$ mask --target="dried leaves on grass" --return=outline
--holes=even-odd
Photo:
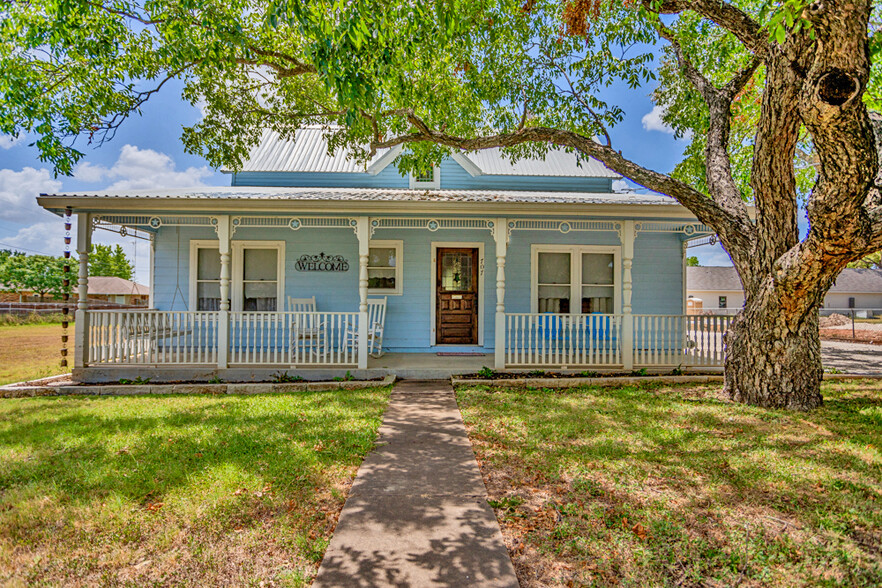
[[[523,587],[603,585],[759,586],[780,585],[879,585],[882,581],[882,395],[879,383],[827,384],[825,408],[807,415],[757,409],[728,403],[714,387],[662,387],[578,390],[559,392],[477,388],[458,390],[458,397],[490,496]]]

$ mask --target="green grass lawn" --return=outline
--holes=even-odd
[[[62,327],[59,322],[54,324],[35,324],[0,326],[0,385],[55,375],[71,371],[60,367],[60,356]],[[69,330],[69,365],[73,366],[73,322]]]
[[[663,387],[577,390],[556,392],[474,388],[460,388],[456,394],[522,587],[618,585],[639,586],[882,586],[882,386],[877,382],[824,384],[825,407],[807,415],[730,404],[719,396],[718,387]]]
[[[303,586],[309,583],[322,558],[355,471],[373,444],[388,397],[388,389],[249,396],[86,397],[0,399],[0,585],[262,585]]]

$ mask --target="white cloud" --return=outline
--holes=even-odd
[[[64,233],[63,222],[60,218],[55,221],[47,220],[39,222],[21,229],[13,236],[3,238],[3,243],[14,248],[20,248],[30,253],[35,252],[51,255],[61,255],[64,246],[63,241]],[[57,235],[57,240],[53,241],[51,235]],[[72,251],[74,247],[72,243],[71,247]]]
[[[18,144],[24,142],[26,138],[26,134],[19,134],[18,136],[6,135],[0,135],[0,148],[5,149],[9,149]]]
[[[733,265],[729,256],[719,243],[712,245],[705,245],[697,247],[693,249],[689,249],[687,255],[691,256],[694,255],[699,258],[700,265],[705,266],[729,266]]]
[[[181,171],[177,170],[174,160],[166,154],[149,149],[140,149],[135,145],[124,145],[116,162],[109,168],[88,163],[79,164],[74,172],[74,177],[82,181],[95,182],[105,179],[116,180],[106,189],[113,190],[145,190],[167,188],[184,188],[204,185],[202,180],[213,173],[209,166],[191,167]]]
[[[3,247],[19,248],[29,253],[40,253],[57,256],[62,256],[65,246],[63,240],[64,234],[63,219],[59,217],[51,218],[47,213],[47,219],[21,229],[15,235],[2,237]],[[135,281],[146,285],[149,280],[149,242],[128,237],[123,237],[112,232],[101,230],[94,230],[92,236],[92,242],[113,245],[121,245],[129,259],[135,265]],[[77,263],[76,242],[76,219],[74,218],[71,234],[72,240],[70,247],[74,267]]]
[[[657,131],[672,134],[674,133],[673,129],[661,120],[665,113],[661,106],[655,105],[649,113],[645,114],[642,118],[642,124],[644,129],[648,131]]]
[[[61,182],[53,178],[47,169],[35,169],[28,166],[17,172],[10,169],[0,169],[0,219],[22,222],[32,222],[41,211],[36,202],[37,194],[56,192],[61,188]]]
[[[89,182],[99,182],[110,172],[107,168],[99,165],[95,165],[88,162],[79,163],[74,169],[73,174],[74,179]]]
[[[612,181],[612,189],[614,193],[632,192],[633,189],[626,180],[621,179]]]

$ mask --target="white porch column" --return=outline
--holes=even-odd
[[[496,288],[495,339],[495,358],[494,365],[496,369],[503,369],[505,365],[506,335],[505,330],[505,306],[504,302],[505,292],[505,265],[507,253],[508,235],[507,218],[497,218],[494,233],[495,238],[496,260],[497,269]]]
[[[89,347],[88,284],[88,265],[91,246],[91,236],[92,232],[91,215],[87,213],[77,213],[77,244],[76,248],[79,260],[77,293],[78,297],[77,309],[75,315],[75,354],[74,368],[81,368],[89,365],[88,351]]]
[[[632,268],[634,253],[634,243],[636,232],[634,220],[623,221],[621,240],[622,244],[623,268],[622,284],[623,290],[622,297],[623,309],[622,332],[621,336],[622,342],[622,348],[623,366],[625,370],[632,370],[634,366],[634,319],[632,313]]]
[[[356,234],[358,240],[359,262],[359,303],[357,363],[359,369],[367,369],[368,347],[368,308],[367,304],[368,288],[368,271],[370,228],[369,217],[357,217]]]
[[[230,290],[231,272],[230,268],[231,256],[231,243],[230,218],[227,214],[218,217],[217,231],[219,243],[220,266],[220,308],[218,322],[218,369],[224,369],[228,367],[230,332]]]
[[[154,311],[155,307],[155,300],[154,296],[155,288],[155,233],[149,233],[149,285],[148,308]]]

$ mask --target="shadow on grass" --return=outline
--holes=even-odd
[[[489,487],[498,473],[502,480],[490,497],[519,496],[529,500],[532,486],[545,489],[548,507],[562,514],[557,528],[524,536],[551,560],[591,562],[593,582],[625,578],[664,582],[742,581],[781,582],[791,573],[795,582],[829,581],[871,585],[882,580],[882,460],[880,456],[882,396],[877,388],[859,385],[830,395],[824,408],[806,415],[733,405],[715,398],[710,387],[695,395],[695,388],[595,389],[564,392],[459,390],[459,398],[477,450],[488,462]],[[496,511],[516,529],[536,517],[529,510],[512,507]],[[522,585],[539,585],[551,578],[534,576],[528,564],[519,566]]]
[[[325,468],[335,464],[356,465],[373,445],[375,427],[363,417],[369,403],[376,401],[376,394],[352,392],[333,396],[319,393],[302,398],[279,412],[251,410],[261,400],[251,397],[200,398],[201,403],[179,397],[143,397],[134,402],[131,398],[34,400],[31,407],[28,399],[18,401],[23,405],[0,416],[0,447],[13,446],[28,454],[28,459],[7,464],[0,473],[0,488],[50,481],[74,501],[115,493],[134,500],[160,499],[163,494],[189,484],[194,474],[227,465],[240,471],[253,474],[274,484],[313,487]],[[151,416],[137,415],[138,407],[150,402],[166,402],[167,409]],[[96,404],[120,408],[101,411],[99,415],[92,410]],[[187,408],[175,408],[181,402]]]

